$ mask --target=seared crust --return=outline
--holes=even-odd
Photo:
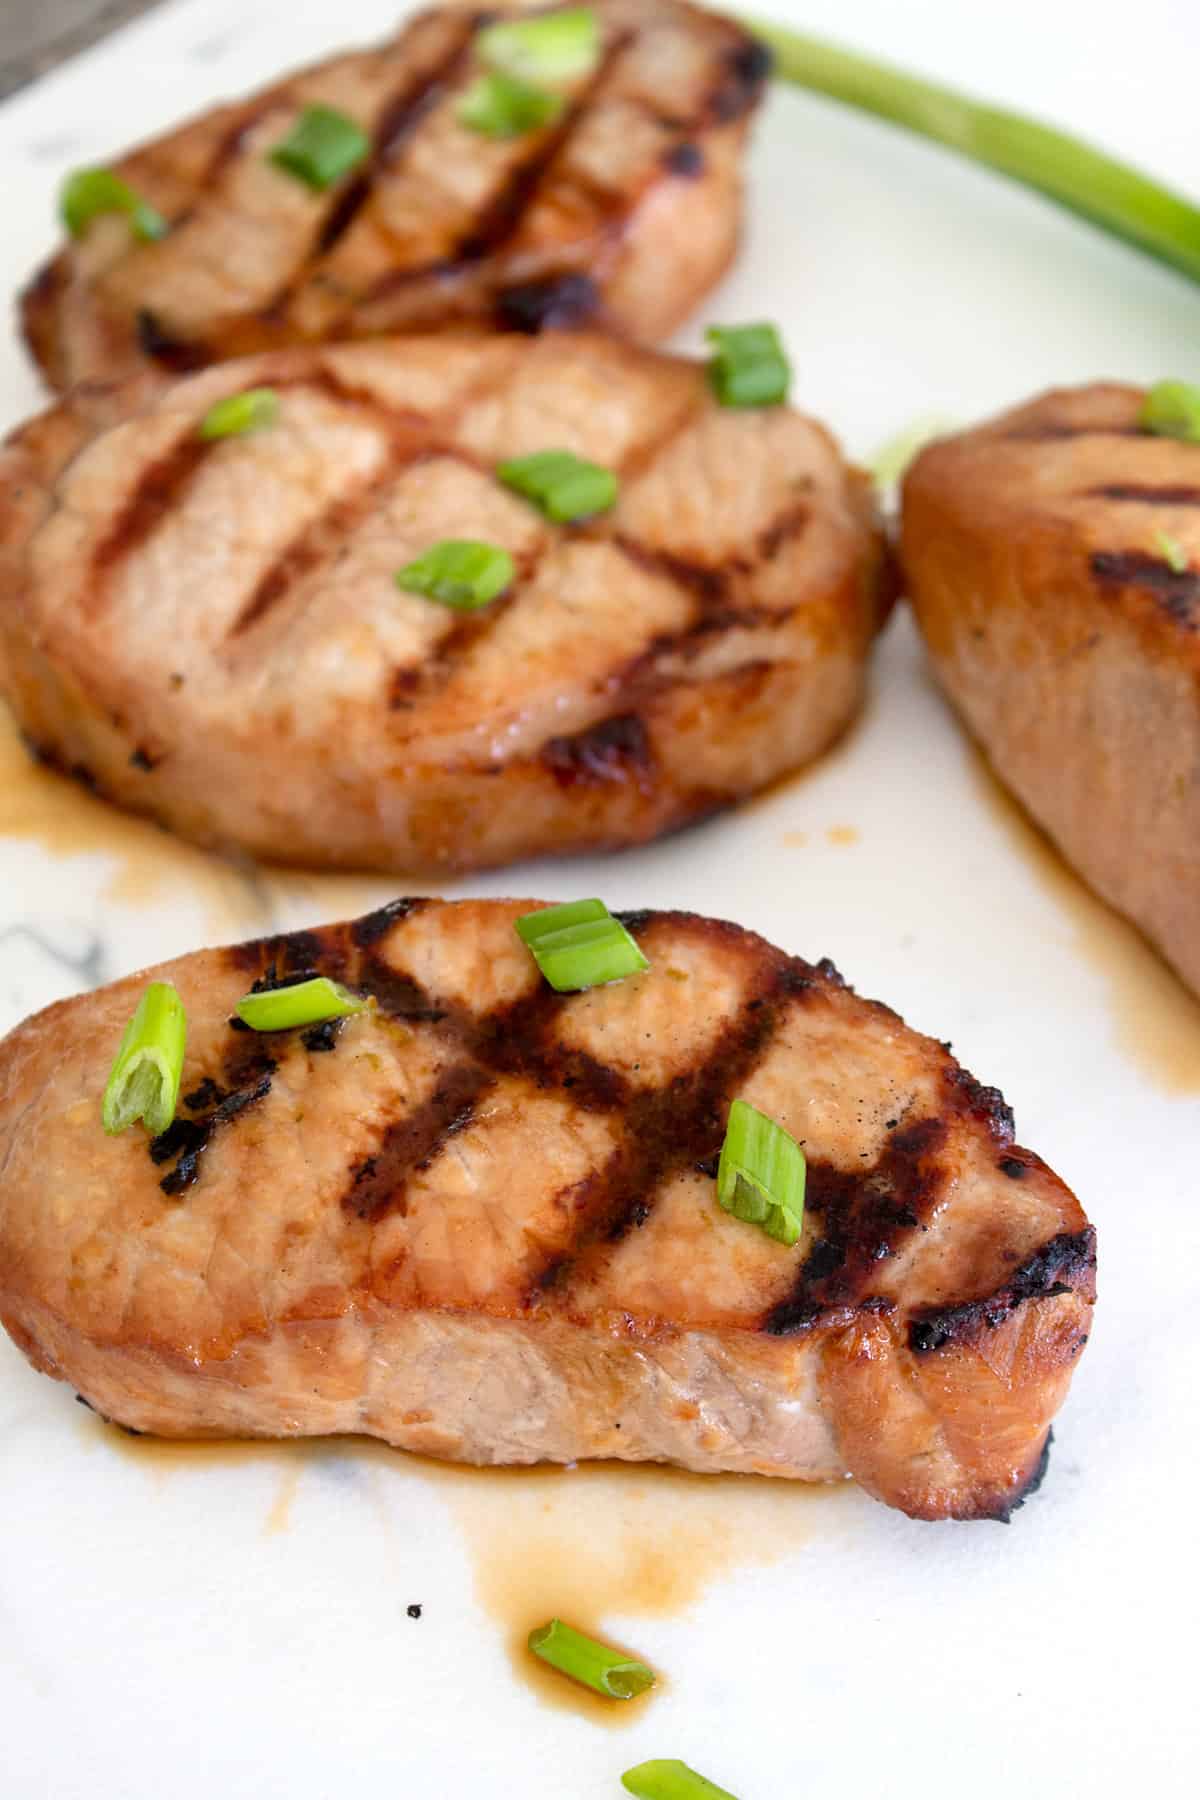
[[[1016,1148],[1005,1103],[883,1006],[857,998],[828,964],[809,966],[736,927],[678,913],[626,915],[652,964],[646,974],[580,996],[555,996],[539,978],[511,923],[531,902],[399,902],[359,921],[187,957],[154,972],[177,983],[190,1016],[182,1116],[164,1139],[103,1136],[97,1110],[112,1051],[144,976],[47,1009],[0,1044],[0,1317],[28,1357],[124,1425],[172,1436],[365,1432],[428,1454],[482,1463],[617,1457],[821,1480],[851,1473],[881,1498],[919,1517],[1003,1517],[1037,1474],[1048,1431],[1090,1327],[1095,1238],[1073,1196],[1033,1153]],[[730,1100],[740,1094],[781,1121],[806,1147],[809,1191],[803,1239],[790,1250],[717,1208],[712,1177]],[[264,1037],[229,1029],[231,1007],[254,979],[277,982],[313,969],[340,977],[376,998],[376,1009],[338,1026]]]
[[[1200,993],[1200,448],[1138,430],[1143,390],[1113,384],[1052,392],[982,427],[935,444],[918,457],[904,484],[902,552],[908,590],[939,678],[1001,776],[1095,889],[1142,928],[1192,987]]]
[[[826,431],[784,407],[737,413],[715,404],[701,365],[583,336],[431,338],[274,354],[183,380],[147,399],[140,384],[67,402],[23,429],[0,454],[0,682],[33,746],[119,802],[199,841],[286,862],[424,873],[501,863],[523,855],[638,843],[727,805],[814,757],[842,731],[859,705],[869,647],[886,611],[884,545],[864,478],[847,469]],[[618,507],[589,524],[555,528],[494,478],[498,461],[553,446],[572,449],[620,472]],[[465,615],[396,589],[394,572],[441,538],[482,538],[508,547],[519,571],[511,591],[483,612]],[[217,397],[266,383],[280,392],[281,420],[271,430],[209,444],[196,425]]]
[[[604,47],[598,68],[566,89],[568,105],[558,122],[508,141],[480,136],[457,121],[461,96],[480,71],[474,38],[479,24],[521,5],[449,5],[421,13],[378,49],[343,55],[293,74],[246,101],[218,108],[122,158],[114,167],[170,222],[165,239],[140,244],[122,218],[101,219],[36,275],[21,300],[26,341],[51,383],[61,389],[147,370],[170,375],[223,358],[298,343],[484,322],[527,331],[591,323],[647,340],[667,336],[714,283],[734,254],[741,217],[741,151],[768,72],[768,56],[738,25],[678,0],[598,0]],[[305,105],[329,105],[354,119],[372,138],[370,162],[323,193],[314,193],[268,161]]]

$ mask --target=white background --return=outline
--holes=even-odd
[[[1100,1229],[1102,1297],[1095,1332],[1062,1417],[1048,1484],[1010,1526],[917,1526],[848,1490],[829,1496],[721,1482],[700,1496],[635,1470],[604,1485],[449,1484],[403,1458],[255,1451],[239,1459],[160,1460],[119,1442],[0,1343],[0,1788],[7,1800],[311,1800],[359,1789],[408,1796],[616,1796],[618,1770],[648,1755],[682,1756],[747,1800],[854,1790],[912,1800],[938,1793],[1179,1796],[1196,1793],[1196,1318],[1200,1313],[1200,1008],[999,806],[930,685],[904,618],[882,646],[866,721],[824,765],[736,817],[612,863],[526,868],[457,891],[604,895],[612,905],[681,904],[736,918],[810,958],[830,953],[859,988],[892,1002],[1009,1095],[1019,1131],[1077,1190]],[[695,345],[705,320],[771,316],[785,327],[797,369],[796,402],[827,418],[862,457],[918,417],[966,421],[1053,382],[1200,374],[1200,291],[1000,180],[823,101],[781,91],[771,101],[753,153],[746,255],[684,340]],[[764,9],[1083,132],[1200,194],[1200,11],[1191,0],[1145,0],[1133,8],[1043,0],[814,0]],[[4,274],[12,291],[53,241],[53,193],[61,174],[301,58],[385,29],[398,10],[380,0],[181,0],[0,109]],[[257,924],[261,902],[289,924],[386,895],[386,884],[277,881],[214,911],[212,881],[163,841],[164,875],[149,897],[123,902],[117,826],[112,851],[55,859],[29,837],[0,838],[0,1028],[78,983],[81,957],[110,974]],[[603,1622],[667,1672],[670,1686],[619,1736],[541,1703],[513,1678],[495,1605],[496,1560],[551,1541],[565,1560],[609,1557],[615,1597]],[[695,1600],[686,1612],[644,1618],[627,1568],[632,1529],[665,1565],[693,1544]],[[14,339],[0,347],[0,409],[14,421],[37,402],[38,387]]]

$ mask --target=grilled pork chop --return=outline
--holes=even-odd
[[[568,102],[557,120],[509,139],[480,135],[458,119],[464,95],[479,76],[478,28],[524,7],[453,5],[422,12],[386,44],[302,70],[243,102],[217,108],[119,160],[113,167],[169,224],[159,241],[140,242],[123,214],[102,215],[40,271],[22,298],[26,338],[50,382],[61,389],[150,367],[174,372],[267,347],[485,321],[524,330],[591,322],[649,341],[671,332],[720,276],[736,250],[741,210],[741,156],[769,68],[769,54],[736,24],[678,0],[595,0],[602,36],[599,64],[559,88]],[[371,140],[369,160],[323,191],[314,191],[269,160],[305,110],[315,103],[353,119]]]
[[[742,412],[717,406],[700,365],[633,349],[603,336],[425,338],[279,353],[188,378],[143,405],[129,391],[108,401],[116,426],[98,436],[70,402],[31,424],[0,455],[0,683],[36,749],[92,780],[104,794],[197,840],[293,862],[416,871],[495,864],[521,855],[639,842],[725,805],[812,758],[843,730],[859,704],[869,646],[884,614],[882,543],[865,479],[847,469],[825,431],[784,407]],[[564,447],[620,472],[619,504],[586,526],[556,527],[494,477],[501,459]],[[442,538],[483,539],[508,549],[518,569],[513,589],[485,610],[467,615],[396,588],[394,572]],[[205,442],[197,425],[217,398],[268,383],[279,393],[279,424],[251,435]]]
[[[853,1474],[871,1493],[919,1518],[1005,1516],[1038,1473],[1048,1431],[1088,1332],[1094,1293],[1094,1235],[1074,1197],[1034,1153],[1016,1147],[1006,1105],[885,1007],[856,997],[827,962],[811,967],[735,926],[676,912],[623,916],[651,963],[646,973],[578,995],[553,994],[512,929],[530,903],[401,901],[355,922],[187,956],[154,972],[176,983],[190,1018],[181,1114],[164,1138],[103,1136],[99,1103],[112,1057],[144,977],[50,1007],[0,1043],[0,1317],[29,1358],[125,1426],[169,1436],[366,1433],[432,1456],[484,1464],[622,1457],[822,1481]],[[776,1119],[806,1148],[809,1194],[802,1238],[790,1249],[718,1208],[713,1174],[731,1099],[741,1096]],[[378,1007],[335,1026],[264,1036],[230,1029],[230,1010],[255,979],[276,983],[316,969],[375,997]]]
[[[903,486],[903,556],[908,589],[938,677],[1003,779],[1096,890],[1142,928],[1194,989],[1200,992],[1200,448],[1138,429],[1144,391],[1114,384],[1048,393],[984,426],[933,445],[917,459]]]

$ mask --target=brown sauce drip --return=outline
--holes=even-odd
[[[433,1486],[445,1501],[471,1560],[476,1599],[507,1648],[514,1678],[543,1704],[617,1730],[636,1721],[670,1684],[656,1654],[653,1633],[626,1623],[683,1616],[718,1582],[744,1569],[777,1563],[841,1527],[847,1483],[823,1487],[750,1476],[693,1474],[656,1465],[586,1464],[574,1468],[480,1469],[431,1462],[368,1439],[315,1439],[292,1442],[172,1442],[128,1435],[85,1414],[80,1424],[87,1443],[141,1468],[157,1484],[204,1479],[249,1465],[273,1467],[277,1484],[261,1526],[266,1536],[287,1532],[296,1498],[326,1460],[350,1458],[368,1478],[361,1497],[393,1539],[405,1481]],[[651,1664],[659,1680],[638,1702],[609,1702],[580,1688],[536,1659],[527,1649],[528,1632],[555,1615]],[[439,1596],[428,1584],[413,1586],[411,1557],[393,1559],[398,1616],[415,1597],[427,1620],[435,1618]]]

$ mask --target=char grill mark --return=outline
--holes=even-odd
[[[244,607],[227,632],[228,639],[233,640],[260,623],[299,582],[331,566],[351,535],[382,505],[402,473],[416,463],[442,453],[423,436],[407,437],[396,431],[383,464],[365,477],[357,489],[336,499],[317,517],[307,522],[259,578]]]
[[[135,327],[138,342],[143,351],[165,370],[176,375],[184,375],[201,369],[211,360],[209,351],[203,345],[180,337],[170,330],[150,308],[140,308],[136,314]]]
[[[203,439],[190,423],[172,446],[145,467],[111,527],[92,553],[89,584],[94,599],[98,600],[106,577],[110,577],[115,566],[146,542],[170,511],[184,499],[186,492],[215,445]]]
[[[452,1066],[441,1076],[431,1096],[386,1128],[378,1148],[352,1170],[350,1183],[341,1200],[343,1211],[367,1224],[375,1224],[393,1213],[407,1213],[406,1183],[409,1176],[427,1169],[440,1155],[448,1141],[471,1124],[478,1100],[494,1085],[494,1077],[469,1063]]]
[[[561,787],[634,781],[645,791],[650,791],[653,774],[653,753],[645,724],[638,714],[626,712],[606,720],[575,735],[550,738],[542,749],[541,759]]]
[[[770,48],[762,41],[752,40],[733,48],[726,56],[724,72],[709,102],[709,115],[715,122],[726,123],[744,116],[758,103],[762,90],[770,76],[774,60]]]
[[[1166,561],[1143,552],[1133,550],[1122,552],[1095,552],[1089,560],[1093,576],[1102,587],[1136,587],[1150,593],[1169,617],[1185,629],[1195,630],[1200,619],[1200,574],[1191,569],[1177,572]]]
[[[1087,490],[1084,497],[1109,499],[1115,501],[1167,506],[1200,506],[1200,485],[1177,484],[1115,483],[1093,487]]]
[[[975,1335],[981,1327],[994,1330],[1006,1321],[1018,1305],[1032,1299],[1051,1298],[1079,1290],[1090,1296],[1094,1291],[1096,1260],[1096,1235],[1092,1226],[1078,1233],[1058,1234],[1016,1269],[1008,1282],[990,1296],[949,1308],[927,1309],[909,1321],[908,1346],[917,1356],[932,1353],[955,1341]]]
[[[634,40],[637,33],[629,29],[615,36],[606,49],[590,79],[563,112],[560,121],[543,135],[528,158],[516,164],[504,185],[483,208],[472,229],[456,246],[454,262],[474,262],[496,252],[513,237],[551,172],[552,167],[583,116],[609,78],[616,63]]]
[[[822,1230],[799,1269],[792,1291],[766,1314],[762,1328],[771,1336],[783,1336],[811,1327],[826,1311],[856,1304],[868,1285],[872,1268],[895,1253],[930,1216],[945,1184],[946,1173],[939,1154],[949,1132],[946,1119],[931,1116],[890,1134],[874,1164],[861,1170],[843,1169],[812,1158],[807,1163],[806,1212],[819,1216]]]
[[[535,336],[544,330],[577,328],[597,317],[600,309],[600,292],[592,277],[576,270],[510,287],[499,294],[496,304],[496,319],[501,328]]]
[[[165,1132],[150,1141],[148,1149],[152,1161],[158,1166],[174,1160],[174,1166],[159,1182],[160,1189],[170,1197],[177,1197],[198,1180],[202,1158],[217,1133],[241,1117],[269,1093],[277,1064],[274,1058],[257,1048],[247,1057],[239,1042],[228,1054],[223,1071],[223,1084],[207,1078],[189,1098],[197,1101],[202,1094],[209,1109],[199,1118],[189,1119],[177,1116]]]

